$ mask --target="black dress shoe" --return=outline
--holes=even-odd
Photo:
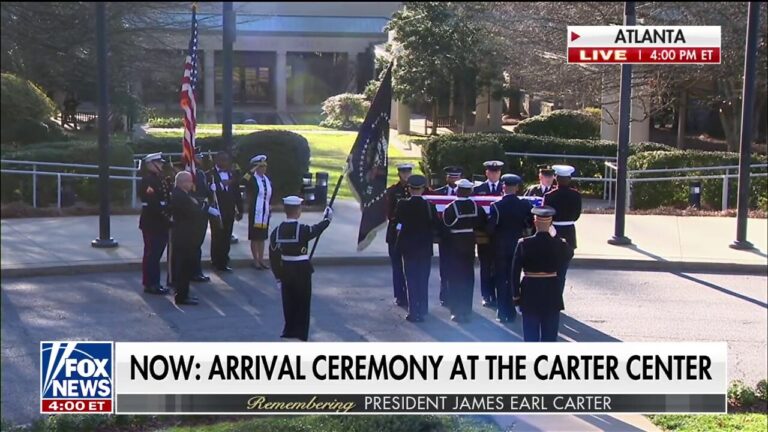
[[[482,306],[484,307],[491,308],[496,308],[497,306],[496,300],[491,298],[484,298],[482,302]]]
[[[440,301],[440,305],[447,308],[448,306],[447,307],[447,302],[442,300]]]
[[[423,318],[420,317],[416,315],[411,314],[407,314],[409,315],[406,315],[405,319],[410,322],[423,322]]]
[[[507,323],[511,322],[511,319],[508,317],[498,317],[497,316],[496,321],[502,323]]]
[[[217,267],[216,270],[222,272],[231,272],[234,270],[230,267],[228,266],[225,266],[221,267]]]
[[[193,276],[191,280],[194,282],[206,282],[210,281],[210,277],[209,277],[205,275],[201,274],[199,275]]]
[[[154,285],[156,286],[145,286],[144,289],[144,293],[160,295],[165,295],[169,293],[169,290],[159,285]]]
[[[407,301],[398,299],[395,299],[394,302],[398,307],[407,307]]]
[[[198,305],[198,301],[197,300],[190,297],[191,298],[183,299],[185,300],[175,301],[176,306],[177,305]]]

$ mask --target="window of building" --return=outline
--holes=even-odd
[[[243,105],[274,105],[274,68],[276,57],[274,52],[236,51],[233,56],[233,82],[232,87],[233,103]],[[223,57],[221,52],[215,52],[215,103],[221,103],[223,94]]]

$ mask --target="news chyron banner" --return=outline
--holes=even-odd
[[[717,26],[567,26],[567,55],[568,63],[636,64],[721,64],[721,28]]]
[[[726,413],[727,343],[383,343],[222,343],[42,342],[41,346],[41,412],[46,413],[80,412],[130,414],[484,414],[529,413]]]

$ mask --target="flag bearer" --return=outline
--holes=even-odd
[[[394,296],[394,301],[397,306],[403,307],[407,306],[407,296],[405,286],[405,277],[403,271],[403,263],[402,256],[396,246],[397,234],[396,223],[394,223],[396,207],[400,200],[406,199],[410,196],[407,183],[409,178],[412,174],[413,164],[408,163],[397,165],[399,181],[387,188],[386,193],[388,209],[388,218],[389,220],[386,233],[386,242],[388,245],[388,252],[392,268],[392,273]]]

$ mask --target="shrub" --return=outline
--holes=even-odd
[[[755,390],[755,394],[757,398],[763,401],[768,401],[768,381],[765,379],[761,379],[756,385]]]
[[[570,110],[558,110],[546,115],[540,115],[532,117],[523,121],[518,124],[515,130],[516,133],[539,136],[549,136],[562,138],[581,139],[592,139],[599,138],[600,130],[599,120],[589,114],[582,112]]]
[[[23,160],[49,162],[60,162],[90,164],[98,164],[98,147],[96,142],[71,141],[31,144],[18,149],[3,147],[0,153],[3,159]],[[33,184],[31,175],[11,174],[2,174],[1,202],[23,201],[31,204],[33,193]],[[98,178],[74,178],[62,177],[62,187],[68,185],[81,200],[90,203],[98,203]],[[57,176],[42,175],[37,178],[37,194],[38,206],[55,205],[57,201]],[[132,148],[123,144],[112,144],[110,150],[110,165],[131,167],[133,163]],[[110,184],[110,194],[116,202],[125,202],[130,200],[131,182],[126,180],[112,180]],[[54,167],[38,167],[39,171],[95,173],[95,170]],[[29,170],[30,166],[15,166],[11,168]],[[128,176],[130,172],[121,172],[120,175]]]
[[[602,109],[597,107],[587,107],[589,108],[585,108],[581,111],[588,115],[596,121],[599,127],[601,120],[602,122]]]
[[[464,168],[465,178],[471,179],[474,174],[484,174],[483,162],[489,160],[505,160],[504,150],[498,141],[499,135],[485,134],[451,134],[437,136],[422,141],[421,147],[422,151],[422,171],[432,180],[433,175],[437,175],[442,184],[444,178],[443,167],[453,165]]]
[[[133,142],[132,147],[134,152],[138,154],[143,154],[156,152],[173,153],[180,153],[182,148],[181,140],[182,138],[182,132],[179,132],[179,137],[155,137],[149,136]],[[196,138],[195,143],[197,148],[203,151],[211,151],[216,152],[224,149],[224,139],[220,136],[211,136],[209,137],[200,137]]]
[[[48,128],[44,122],[50,119],[56,112],[56,105],[38,86],[29,81],[7,73],[1,73],[0,78],[0,120],[2,127],[0,138],[3,142],[12,142],[29,143],[42,141],[48,138]]]
[[[702,189],[701,203],[703,208],[721,210],[723,181],[719,179],[696,180],[689,180],[649,182],[636,182],[632,184],[632,208],[645,209],[665,206],[676,207],[687,206],[689,199],[689,186],[692,181],[700,181]],[[629,158],[628,166],[630,170],[639,170],[696,167],[738,165],[739,157],[738,153],[716,152],[708,152],[695,150],[685,151],[654,151],[635,154]],[[765,197],[768,180],[764,177],[752,177],[750,184],[750,207],[757,209],[760,197]],[[711,175],[719,173],[714,171],[680,171],[674,172],[638,174],[632,176],[637,178],[648,177],[682,177],[698,175]],[[736,178],[730,178],[729,183],[729,208],[736,205],[738,182]],[[751,163],[766,163],[766,157],[754,155]],[[736,173],[735,169],[730,173]]]
[[[320,124],[320,126],[344,130],[354,130],[358,129],[370,105],[364,95],[348,93],[344,93],[329,98],[324,101],[322,105],[322,111],[325,118]]]
[[[153,117],[149,119],[148,123],[149,127],[156,128],[184,128],[183,120],[180,115],[179,117]]]
[[[755,403],[756,399],[755,391],[740,380],[734,380],[729,386],[727,393],[729,405],[733,405],[745,407],[750,407]]]
[[[301,135],[289,131],[279,130],[267,130],[252,133],[247,135],[237,137],[235,148],[235,159],[242,172],[248,169],[250,158],[258,154],[263,154],[267,156],[269,166],[267,174],[272,182],[273,192],[273,202],[279,202],[283,197],[291,195],[301,195],[303,174],[309,172],[310,151],[308,141]]]

